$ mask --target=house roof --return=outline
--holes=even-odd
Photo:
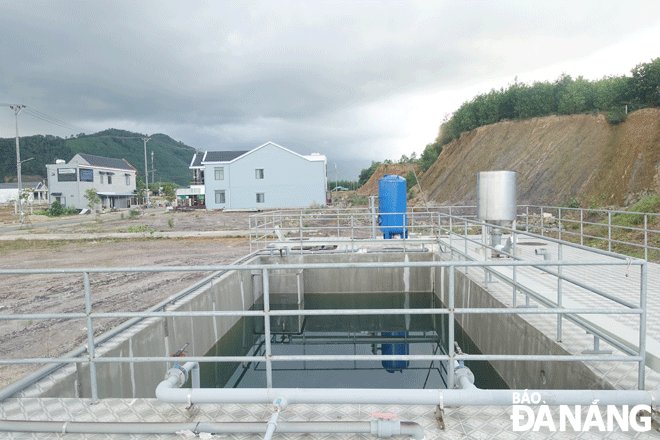
[[[203,167],[202,162],[202,161],[204,157],[204,153],[200,152],[196,152],[193,157],[190,166],[190,168],[199,168]]]
[[[87,154],[79,153],[78,155],[83,159],[91,166],[95,166],[99,167],[121,169],[125,170],[136,171],[134,167],[129,164],[125,159],[121,159],[111,158]]]
[[[0,189],[18,189],[18,185],[17,181],[12,183],[0,183]],[[37,187],[43,182],[22,182],[23,189],[24,188],[33,188],[37,189]]]
[[[244,150],[242,151],[207,151],[204,156],[200,163],[216,162],[228,162],[233,160],[250,151]]]
[[[207,151],[204,153],[197,153],[191,162],[190,168],[203,168],[204,164],[226,162],[231,162],[245,155],[253,153],[258,150],[267,146],[272,145],[294,155],[305,159],[309,161],[325,161],[327,160],[326,156],[316,153],[309,155],[302,155],[269,141],[262,145],[251,150],[239,151]]]

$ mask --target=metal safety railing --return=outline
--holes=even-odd
[[[517,205],[517,221],[518,229],[594,248],[645,259],[660,259],[660,214],[639,212],[597,209],[574,208],[540,205]],[[298,241],[298,246],[302,247],[321,238],[338,238],[355,240],[380,237],[382,233],[378,220],[380,216],[393,216],[401,214],[381,214],[370,208],[357,208],[349,209],[330,208],[322,209],[286,210],[265,212],[250,216],[249,222],[251,251],[265,247],[274,242],[285,240],[289,242]],[[406,214],[406,227],[411,235],[438,233],[438,226],[446,226],[449,218],[476,219],[477,207],[472,205],[459,206],[410,207]]]
[[[305,264],[248,264],[217,266],[95,268],[59,269],[1,269],[0,275],[69,274],[83,277],[85,313],[60,313],[0,314],[0,320],[34,320],[85,319],[87,326],[86,356],[0,359],[0,364],[61,364],[80,363],[89,365],[92,401],[98,400],[97,365],[103,363],[153,362],[171,363],[173,358],[165,356],[133,357],[102,357],[96,355],[95,348],[98,342],[94,330],[94,320],[109,318],[129,318],[134,319],[180,317],[261,317],[264,321],[265,353],[261,356],[186,356],[188,362],[264,362],[266,366],[266,381],[268,389],[273,387],[273,363],[287,361],[380,361],[384,360],[435,361],[449,363],[456,361],[551,361],[556,362],[609,361],[638,363],[638,387],[643,390],[646,355],[646,339],[647,263],[642,260],[608,259],[588,261],[518,261],[470,261],[466,259],[459,261],[400,262],[392,263],[351,263],[351,269],[435,268],[447,270],[447,307],[407,309],[373,309],[271,310],[269,274],[272,270],[314,269],[341,270],[347,267],[341,263]],[[485,315],[489,314],[554,315],[572,320],[581,325],[576,315],[607,314],[611,315],[630,314],[639,316],[639,332],[638,349],[631,349],[601,335],[604,339],[622,351],[624,355],[554,355],[458,354],[454,352],[455,316],[460,315]],[[570,308],[540,302],[548,308],[461,308],[455,306],[455,276],[457,268],[482,268],[488,271],[503,267],[532,267],[542,269],[565,282],[575,282],[549,269],[553,267],[588,266],[640,266],[639,304],[633,304],[591,287],[590,292],[614,302],[615,306]],[[446,353],[426,355],[274,355],[271,346],[271,317],[284,316],[345,315],[385,315],[448,315],[448,321]],[[94,312],[94,299],[89,276],[106,273],[173,272],[204,272],[208,271],[258,271],[262,274],[263,310],[184,311],[170,310],[153,310],[138,312]],[[518,289],[524,290],[525,286],[516,284],[515,275],[513,280],[505,280]],[[454,387],[454,376],[449,374],[448,387]]]
[[[561,207],[538,205],[520,205],[518,209],[518,220],[520,227],[524,227],[525,231],[536,232],[543,236],[550,235],[560,239],[607,250],[634,256],[648,260],[652,251],[654,259],[658,259],[660,255],[660,214],[656,213]]]
[[[379,213],[372,209],[363,208],[345,209],[331,209],[281,210],[261,213],[250,216],[249,221],[250,251],[261,249],[277,242],[284,242],[297,245],[297,250],[302,251],[303,247],[309,247],[328,239],[342,239],[350,242],[380,239],[385,231],[397,233],[401,230],[399,217],[403,216],[406,230],[401,239],[406,243],[413,244],[420,235],[430,236],[437,235],[440,222],[445,221],[445,215],[472,218],[477,207],[465,206],[445,206],[426,209],[410,208],[407,213]]]

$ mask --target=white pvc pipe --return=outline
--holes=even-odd
[[[519,395],[537,393],[541,396],[542,401],[549,405],[591,405],[595,400],[600,405],[630,405],[645,404],[650,405],[660,400],[660,391],[624,390],[518,390],[446,389],[427,390],[413,389],[324,389],[314,388],[308,389],[280,388],[262,389],[252,388],[230,389],[173,389],[171,381],[163,381],[157,386],[156,397],[162,401],[172,403],[258,403],[269,404],[278,396],[284,396],[290,404],[388,404],[411,405],[464,405],[487,406],[493,405],[508,406],[513,404],[514,392]]]
[[[267,432],[269,424],[265,422],[190,423],[173,423],[151,422],[136,423],[109,422],[30,421],[18,420],[0,421],[0,432],[58,433],[107,434],[174,434],[183,430],[188,430],[194,433],[228,434],[237,433],[248,433],[261,434]],[[424,440],[424,431],[418,423],[378,419],[373,421],[357,422],[281,422],[277,424],[277,432],[282,433],[352,433],[371,434],[387,437],[394,435],[406,435],[411,436],[416,440]]]

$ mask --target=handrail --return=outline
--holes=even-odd
[[[543,236],[549,233],[579,238],[579,244],[584,245],[586,240],[595,240],[594,247],[598,243],[606,243],[608,252],[613,250],[613,244],[644,251],[644,259],[649,259],[649,251],[656,252],[660,259],[660,231],[649,227],[649,222],[653,224],[660,220],[660,213],[649,213],[615,210],[576,208],[528,204],[517,206],[518,220],[525,231],[536,230]],[[305,240],[320,232],[332,237],[344,237],[349,234],[353,239],[356,231],[373,230],[372,238],[376,237],[375,229],[381,229],[377,224],[377,216],[382,215],[401,215],[394,213],[385,214],[369,212],[367,208],[326,208],[319,209],[281,210],[250,215],[250,246],[258,248],[278,240],[273,230],[276,226],[284,233],[292,234],[289,240],[296,238],[303,246]],[[407,215],[407,227],[412,233],[423,230],[433,230],[440,225],[438,217],[461,219],[465,218],[472,219],[476,217],[477,207],[472,205],[449,205],[432,207],[409,207]],[[644,233],[643,243],[621,240],[613,236],[613,232],[625,230]],[[641,217],[640,225],[623,226],[612,221],[617,214],[637,215]],[[585,233],[585,227],[603,227],[607,229],[607,236],[601,236]],[[606,216],[608,222],[596,223],[589,221],[589,216],[594,214]],[[312,220],[325,221],[327,225],[312,225]],[[576,231],[565,228],[565,224],[575,225]],[[415,221],[425,218],[432,220],[422,224]],[[553,215],[550,219],[543,219],[543,213]],[[573,218],[565,213],[570,213],[579,218]],[[532,220],[538,220],[535,225]]]
[[[319,269],[338,270],[346,268],[346,264],[332,263],[242,264],[205,266],[190,266],[98,268],[20,269],[0,269],[0,275],[13,274],[82,274],[86,281],[91,273],[144,272],[176,272],[209,271],[216,273],[225,273],[229,271],[261,271],[263,280],[264,310],[184,311],[170,310],[166,311],[126,312],[94,312],[91,307],[93,303],[89,282],[84,283],[85,302],[90,306],[86,313],[0,315],[0,320],[25,319],[87,319],[89,327],[87,347],[92,347],[96,345],[93,329],[94,320],[102,318],[160,318],[164,317],[255,316],[264,318],[265,340],[265,356],[225,356],[203,357],[188,356],[187,360],[201,362],[266,362],[267,383],[272,385],[272,362],[299,360],[434,360],[442,362],[450,362],[457,360],[589,361],[593,360],[635,362],[640,364],[639,386],[643,389],[644,346],[640,344],[639,351],[621,348],[630,356],[612,355],[474,355],[454,354],[454,316],[464,314],[552,314],[568,317],[579,314],[638,314],[645,323],[646,310],[623,301],[617,302],[625,308],[602,307],[598,308],[566,308],[560,307],[532,309],[500,308],[455,308],[453,304],[454,290],[454,275],[457,268],[477,267],[492,270],[497,267],[532,267],[546,269],[552,266],[616,266],[633,265],[645,267],[647,263],[642,260],[628,260],[620,259],[580,261],[563,260],[525,261],[518,260],[504,261],[439,261],[372,263],[350,263],[351,269],[388,268],[447,268],[449,280],[449,299],[447,307],[430,309],[372,309],[334,310],[330,309],[270,310],[268,278],[269,270],[306,269]],[[446,352],[432,355],[369,355],[315,356],[311,355],[293,356],[273,355],[270,346],[270,316],[303,316],[336,314],[368,315],[383,314],[402,315],[427,314],[441,314],[449,316],[449,341]],[[171,357],[94,357],[91,349],[88,357],[2,359],[0,364],[43,363],[63,364],[84,363],[90,366],[92,400],[98,400],[98,394],[95,373],[96,364],[112,362],[171,362]],[[610,295],[591,289],[594,294],[610,299]],[[448,386],[453,387],[453,375],[449,375]],[[646,331],[645,324],[640,327],[640,334]],[[646,290],[642,288],[642,297],[645,302]],[[640,335],[640,342],[644,342]]]

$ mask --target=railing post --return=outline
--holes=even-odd
[[[90,380],[91,388],[91,398],[93,403],[98,403],[99,400],[98,395],[96,364],[94,363],[95,351],[93,321],[91,317],[92,309],[91,293],[89,275],[88,271],[83,273],[84,283],[85,304],[87,317],[87,327],[88,345],[87,349],[89,358]]]
[[[453,259],[454,254],[453,251],[453,218],[450,214],[449,221],[449,242],[450,246],[451,258]]]
[[[352,212],[351,215],[351,251],[354,252],[354,217]]]
[[[482,225],[482,247],[484,255],[484,262],[488,262],[488,254],[490,250],[487,248],[488,244],[488,229],[486,225]],[[488,284],[488,278],[489,272],[488,268],[485,263],[483,267],[484,269],[484,285]]]
[[[455,309],[454,302],[454,282],[455,284],[454,271],[455,267],[453,266],[447,266],[448,273],[448,304],[447,306],[449,311],[448,316],[448,344],[447,348],[448,358],[447,375],[448,373],[447,384],[447,389],[454,389],[454,347],[455,331],[454,322],[455,318],[454,309]]]
[[[469,260],[468,259],[468,231],[467,220],[464,220],[464,228],[465,232],[464,243],[464,249],[465,261]],[[466,264],[465,268],[465,272],[467,275],[468,271],[468,267]]]
[[[267,388],[273,388],[272,367],[271,334],[270,319],[270,309],[269,288],[268,269],[264,268],[262,270],[263,285],[264,313],[264,332],[265,342],[266,372]]]
[[[562,309],[562,297],[563,293],[562,288],[562,279],[563,265],[559,263],[557,273],[558,271],[557,290],[557,307]],[[561,343],[562,337],[562,324],[563,314],[559,313],[557,316],[557,341]],[[561,262],[563,259],[563,247],[560,242],[558,245],[558,260]]]
[[[648,217],[646,213],[644,215],[644,259],[648,261],[648,221],[647,223]]]
[[[641,358],[638,371],[638,389],[642,391],[645,387],[645,369],[646,345],[647,297],[647,288],[648,266],[648,262],[645,260],[641,266],[640,283],[640,308],[642,312],[640,316],[639,354]]]
[[[413,208],[410,213],[410,230],[413,231],[414,231],[414,208]],[[405,234],[405,229],[406,225],[404,223],[404,236]]]
[[[561,240],[562,238],[562,209],[560,206],[558,209],[558,239]]]
[[[514,265],[512,268],[512,278],[513,292],[512,307],[515,308],[517,307],[517,266]],[[515,234],[516,233],[512,233],[512,253],[514,262],[517,258],[517,238]]]
[[[584,245],[584,232],[583,234],[584,222],[583,215],[584,211],[581,207],[580,210],[580,245]]]
[[[250,217],[248,218],[249,226],[249,245],[250,253],[252,253],[252,218]]]
[[[300,252],[301,256],[303,252],[303,217],[302,219],[303,214],[301,210],[300,212],[299,222],[300,232]]]
[[[611,252],[612,248],[611,243],[612,245],[611,238],[611,211],[608,211],[608,251]]]
[[[529,232],[529,205],[526,205],[526,219],[525,232]]]

